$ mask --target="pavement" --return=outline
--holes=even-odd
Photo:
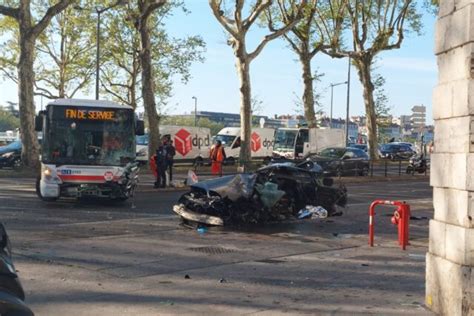
[[[41,202],[34,194],[34,183],[29,179],[0,178],[0,215],[12,240],[14,260],[26,292],[27,303],[37,315],[221,315],[278,315],[282,314],[341,315],[422,315],[431,314],[424,306],[425,255],[428,245],[428,219],[433,217],[431,189],[425,177],[414,177],[397,181],[367,181],[363,183],[348,183],[349,205],[343,216],[319,220],[297,220],[258,227],[209,229],[205,234],[183,226],[171,210],[182,190],[149,190],[146,176],[134,200],[122,204],[101,202],[80,202],[65,199],[54,203]],[[369,203],[378,198],[404,200],[411,205],[412,215],[418,218],[410,222],[410,244],[405,252],[398,247],[396,227],[389,223],[393,209],[383,206],[378,209],[375,221],[375,247],[369,247],[367,232]]]

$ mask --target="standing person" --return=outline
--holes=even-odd
[[[158,148],[156,152],[156,162],[157,176],[154,188],[162,188],[166,187],[166,181],[167,159],[167,155],[166,151],[167,147],[167,139],[163,137],[162,142],[162,143]]]
[[[217,140],[215,145],[211,147],[210,156],[212,162],[211,167],[211,172],[213,175],[217,175],[222,176],[222,167],[223,163],[226,158],[226,155],[224,149],[220,140]]]
[[[171,184],[173,172],[174,156],[176,155],[176,150],[174,146],[173,145],[173,141],[170,139],[169,138],[167,145],[166,151],[167,157],[167,164],[169,172],[169,181]]]

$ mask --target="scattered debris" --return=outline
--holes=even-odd
[[[307,206],[299,211],[297,215],[298,219],[311,218],[327,218],[328,214],[327,210],[320,206],[316,206],[308,205]]]
[[[257,224],[294,218],[324,218],[342,214],[340,208],[347,205],[347,190],[343,185],[333,186],[332,179],[323,179],[315,166],[306,162],[298,165],[286,163],[282,164],[273,164],[262,168],[253,173],[245,173],[217,178],[199,182],[191,185],[191,190],[183,195],[173,209],[183,220],[215,226]]]
[[[203,234],[207,232],[208,230],[206,227],[202,226],[200,227],[198,227],[197,230],[198,233]]]
[[[176,180],[172,180],[170,183],[170,186],[176,188],[182,188],[186,186],[185,181]]]

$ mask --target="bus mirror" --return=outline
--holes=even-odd
[[[145,134],[145,130],[144,121],[142,120],[137,120],[136,123],[135,134],[139,136],[140,136]]]
[[[36,116],[35,117],[35,131],[39,132],[42,131],[43,127],[43,115],[38,115]]]

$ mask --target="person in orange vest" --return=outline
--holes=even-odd
[[[222,176],[222,167],[223,163],[226,158],[226,155],[224,149],[220,140],[217,140],[215,145],[213,145],[210,152],[211,166],[211,172],[213,175],[217,175]]]

